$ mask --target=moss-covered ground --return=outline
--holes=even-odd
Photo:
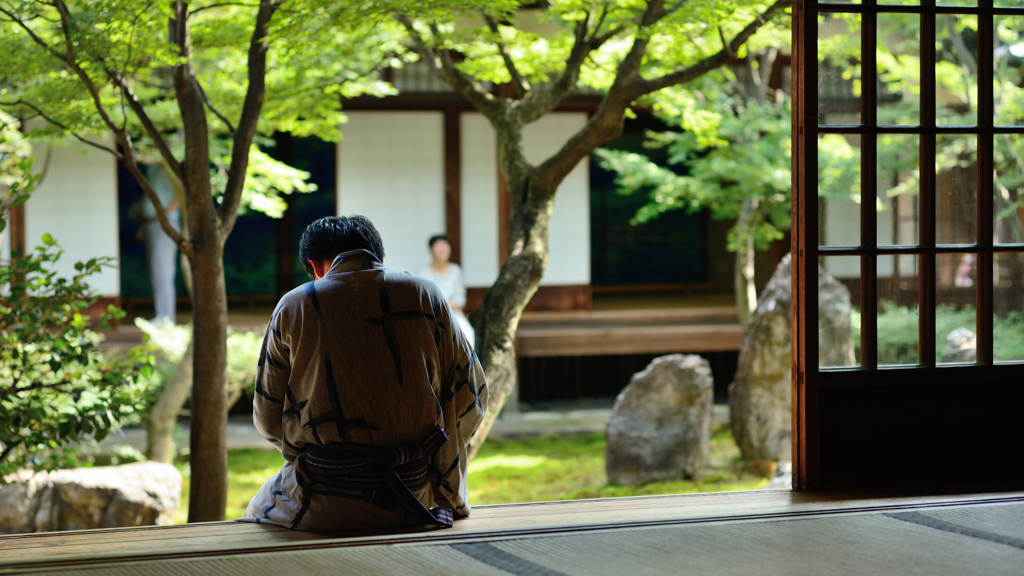
[[[603,434],[571,437],[526,439],[517,441],[488,440],[470,465],[468,481],[471,505],[608,497],[741,490],[764,488],[769,480],[747,471],[727,425],[715,426],[712,442],[711,467],[699,480],[683,480],[634,486],[609,485],[605,473],[605,438]],[[229,487],[226,517],[232,519],[242,515],[248,502],[266,479],[279,469],[283,461],[279,453],[255,449],[229,451]],[[187,517],[189,487],[186,479],[182,495],[182,504],[174,519],[183,523]],[[179,462],[178,467],[187,477],[188,465]]]

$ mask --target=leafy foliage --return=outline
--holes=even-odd
[[[749,102],[729,94],[719,86],[720,78],[711,77],[679,91],[689,94],[674,94],[674,102],[661,108],[662,114],[673,114],[671,122],[685,124],[687,131],[648,132],[647,148],[667,148],[669,166],[659,166],[643,155],[605,149],[596,152],[604,168],[616,172],[620,193],[629,194],[647,192],[651,201],[638,211],[633,223],[641,224],[668,210],[684,209],[691,213],[708,209],[716,220],[732,220],[739,217],[744,202],[754,197],[760,202],[749,232],[753,235],[758,249],[764,249],[789,228],[790,148],[788,102]],[[738,236],[735,226],[729,238],[729,249],[734,251],[748,239]],[[686,172],[680,175],[673,167]]]
[[[610,34],[609,39],[591,53],[581,67],[579,79],[582,86],[599,91],[610,90],[620,63],[639,34],[649,41],[640,72],[646,78],[657,77],[693,64],[722,50],[722,38],[732,38],[746,25],[764,12],[771,3],[757,0],[734,0],[727,2],[707,0],[674,4],[670,12],[648,28],[640,25],[647,3],[630,0],[603,2],[576,0],[549,3],[539,9],[535,3],[518,0],[485,4],[478,14],[471,14],[472,6],[462,7],[437,24],[436,30],[431,31],[427,22],[417,23],[423,36],[431,36],[435,45],[448,47],[466,56],[458,65],[461,71],[481,82],[506,83],[512,80],[511,73],[503,60],[499,45],[506,48],[523,80],[536,87],[557,81],[565,71],[574,44],[574,29],[577,23],[591,21],[590,29],[599,34]],[[766,27],[758,36],[762,38],[787,37],[788,29],[783,25]],[[493,28],[488,25],[487,16],[495,21]]]
[[[147,336],[147,341],[155,354],[155,369],[151,376],[153,388],[160,390],[169,379],[184,355],[192,336],[192,325],[154,324],[142,318],[136,318],[135,323]],[[227,356],[229,408],[244,392],[251,395],[254,386],[257,366],[254,360],[259,357],[263,336],[262,331],[234,331],[229,326],[227,341]]]
[[[877,323],[878,351],[878,364],[883,365],[916,364],[918,360],[919,311],[887,301],[880,301]],[[1007,361],[1024,360],[1024,312],[1013,311],[1006,315],[994,317],[993,332],[997,360]],[[957,307],[947,304],[941,304],[936,307],[936,324],[935,345],[938,356],[946,345],[946,337],[959,327],[976,331],[976,309],[971,306]],[[852,322],[854,330],[853,337],[856,353],[859,358],[860,336],[860,312],[854,308]]]
[[[162,160],[140,114],[133,110],[130,94],[179,162],[185,158],[184,134],[171,71],[184,60],[168,37],[168,22],[173,16],[171,5],[131,0],[94,0],[73,5],[37,2],[0,4],[0,52],[20,55],[6,62],[4,78],[0,83],[0,105],[16,115],[44,119],[28,133],[33,138],[74,138],[99,146],[110,129],[103,116],[128,129],[138,161],[152,163]],[[279,11],[271,22],[264,103],[256,131],[265,147],[274,131],[287,131],[300,136],[313,135],[332,141],[339,138],[337,126],[344,122],[339,97],[393,92],[375,73],[391,54],[400,50],[393,22],[351,2],[303,2]],[[232,136],[243,110],[249,81],[247,61],[254,6],[214,3],[193,8],[189,16],[191,60],[210,108],[210,166],[214,197],[222,195],[232,159]],[[249,148],[248,167],[240,206],[279,216],[284,204],[279,195],[316,189],[305,181],[309,175],[270,158],[254,144]]]
[[[34,160],[31,146],[20,131],[20,123],[14,118],[0,110],[0,233],[6,228],[6,215],[11,208],[24,204],[29,198],[30,193],[42,175],[33,173]]]
[[[668,166],[659,166],[644,155],[604,149],[595,152],[604,168],[617,173],[616,182],[623,194],[646,193],[651,201],[637,212],[634,223],[639,225],[669,210],[684,209],[691,213],[707,210],[716,220],[738,220],[746,207],[755,206],[748,220],[731,227],[727,245],[730,252],[743,248],[751,238],[756,249],[764,250],[790,227],[791,146],[789,97],[759,84],[767,81],[771,59],[763,58],[771,48],[748,46],[748,70],[723,68],[696,81],[661,91],[653,96],[655,114],[673,129],[665,132],[648,132],[645,146],[652,149],[665,148],[668,153]],[[859,152],[843,136],[827,135],[818,140],[819,187],[829,198],[859,201]]]
[[[75,464],[75,451],[67,446],[87,436],[101,441],[111,430],[137,419],[146,403],[146,378],[153,370],[153,359],[144,347],[136,347],[122,355],[106,355],[99,350],[100,336],[89,329],[89,321],[82,313],[96,300],[85,279],[111,263],[111,258],[99,258],[75,264],[77,274],[71,279],[58,277],[53,267],[62,254],[54,239],[48,234],[43,236],[43,245],[28,255],[0,265],[0,288],[5,293],[0,306],[0,473],[0,479],[20,469],[46,470]],[[98,321],[99,328],[108,328],[110,319],[124,317],[124,312],[111,305]]]

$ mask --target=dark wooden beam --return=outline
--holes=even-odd
[[[9,211],[10,249],[17,257],[23,257],[26,253],[25,205],[14,207]]]
[[[461,264],[461,151],[460,126],[461,110],[455,106],[444,110],[444,169],[446,212],[446,233],[451,243],[451,261],[457,264]]]
[[[793,191],[792,196],[792,262],[792,438],[793,484],[795,490],[817,489],[820,476],[818,382],[817,301],[816,294],[818,261],[817,140],[817,25],[816,2],[800,2],[793,8],[792,27],[792,139],[793,143],[792,166]]]

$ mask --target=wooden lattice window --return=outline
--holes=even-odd
[[[1024,456],[1024,427],[1019,424],[1024,397],[1024,117],[1024,0],[943,0],[918,3],[906,0],[895,6],[868,1],[844,3],[794,2],[793,83],[794,478],[797,489],[912,483],[971,485],[1019,476]],[[852,312],[849,327],[819,315],[818,265],[849,289]],[[853,334],[852,354],[819,351],[819,341],[832,346]],[[836,306],[835,293],[822,290],[822,312]]]

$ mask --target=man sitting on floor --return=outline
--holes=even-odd
[[[479,362],[440,290],[429,280],[385,268],[381,237],[368,218],[356,216],[323,218],[311,224],[301,237],[300,256],[307,272],[314,280],[284,295],[273,314],[260,353],[253,415],[257,429],[282,452],[286,461],[280,472],[268,479],[248,505],[244,521],[269,523],[301,530],[347,530],[426,525],[451,527],[453,516],[469,515],[466,483],[468,442],[483,418],[487,401],[486,383]]]

